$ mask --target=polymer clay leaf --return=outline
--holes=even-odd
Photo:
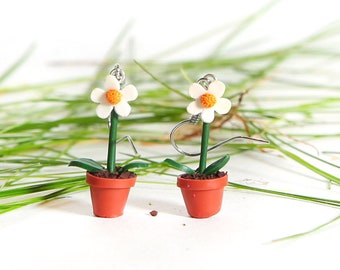
[[[143,162],[132,162],[120,168],[119,171],[120,172],[128,171],[129,169],[136,168],[145,168],[149,166],[149,163]]]
[[[88,171],[89,172],[93,172],[105,170],[105,169],[102,165],[95,161],[91,159],[85,158],[79,158],[69,163],[69,166],[73,166],[82,168]]]
[[[165,163],[171,167],[180,171],[184,172],[188,174],[194,174],[195,172],[194,170],[187,166],[179,163],[178,162],[171,159],[168,159],[168,158],[164,160],[164,164]]]
[[[203,174],[208,175],[214,174],[215,173],[225,165],[229,161],[230,157],[230,155],[227,155],[223,157],[209,165],[203,172]]]

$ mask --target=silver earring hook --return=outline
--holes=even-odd
[[[199,152],[191,153],[185,151],[178,146],[175,140],[174,136],[176,131],[181,127],[186,124],[197,124],[199,120],[200,115],[192,115],[190,119],[184,120],[177,124],[172,130],[170,134],[170,141],[175,150],[181,154],[192,157],[197,156],[198,156],[202,153]],[[259,143],[267,144],[270,142],[262,139],[258,139],[246,136],[234,136],[236,137],[229,138],[222,141],[208,148],[208,151],[211,151],[223,145],[235,140],[247,140]]]
[[[121,69],[119,64],[117,63],[116,63],[113,68],[110,72],[109,74],[113,76],[117,79],[121,86],[122,85],[125,83],[126,75],[125,77],[125,72]]]
[[[175,136],[175,133],[179,128],[188,123],[195,124],[196,124],[199,122],[200,118],[200,114],[196,114],[198,115],[192,115],[189,119],[185,120],[182,121],[175,126],[172,130],[170,134],[170,141],[175,150],[180,153],[187,156],[197,156],[197,152],[196,154],[195,152],[194,154],[186,152],[179,147],[175,141],[174,134]],[[200,155],[200,153],[198,153],[198,155]]]
[[[176,131],[181,127],[186,124],[196,124],[200,121],[201,114],[196,114],[198,115],[192,115],[189,119],[185,120],[182,121],[175,126],[172,130],[170,134],[170,142],[177,152],[184,155],[193,157],[194,156],[198,156],[201,154],[200,152],[192,153],[187,152],[180,148],[177,144],[174,136]],[[208,148],[208,152],[209,151],[213,150],[223,145],[235,140],[247,140],[259,143],[269,144],[269,141],[261,139],[258,139],[246,136],[236,136],[231,138],[222,141]],[[200,79],[196,82],[201,85],[206,89],[208,89],[209,85],[214,81],[218,79],[212,74],[207,74]]]
[[[198,83],[202,86],[207,90],[209,86],[213,81],[217,80],[216,76],[212,74],[207,74],[201,78],[197,80],[197,84]]]

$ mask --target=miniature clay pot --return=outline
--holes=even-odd
[[[103,178],[95,176],[88,172],[87,171],[86,177],[86,181],[90,186],[90,190],[94,215],[98,217],[110,218],[122,216],[129,194],[130,188],[134,186],[136,181],[137,176],[133,178],[121,179]]]
[[[228,182],[228,176],[227,174],[219,178],[202,180],[186,179],[178,175],[177,182],[177,186],[181,188],[181,190],[188,213],[191,217],[196,218],[206,218],[212,216],[216,214],[220,211],[222,203],[223,197],[224,188]]]

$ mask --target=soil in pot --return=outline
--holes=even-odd
[[[221,172],[219,171],[214,174],[208,175],[198,173],[192,174],[183,174],[179,176],[182,178],[187,179],[200,180],[204,180],[220,178],[228,174],[226,173],[228,172]]]
[[[136,177],[136,174],[132,172],[129,171],[119,172],[120,167],[116,167],[116,171],[114,172],[110,172],[106,170],[102,171],[95,172],[91,173],[93,175],[100,178],[104,178],[119,179],[125,179],[132,178]]]

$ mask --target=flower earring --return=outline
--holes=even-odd
[[[117,141],[118,123],[119,117],[125,117],[129,115],[131,111],[131,107],[128,102],[135,100],[138,96],[137,89],[132,84],[123,87],[125,80],[125,74],[117,63],[106,78],[104,84],[104,89],[96,88],[91,92],[91,100],[99,104],[96,109],[97,116],[103,119],[108,118],[109,124],[109,137],[107,161],[107,168],[103,167],[100,163],[88,158],[80,158],[70,162],[69,166],[76,166],[86,170],[86,181],[90,186],[91,196],[94,216],[103,217],[117,217],[122,215],[129,194],[130,188],[134,186],[137,176],[131,169],[141,167],[147,167],[149,163],[135,161],[123,166],[116,164],[116,152],[117,144],[127,137],[133,148],[136,155],[137,153],[130,137],[126,136]]]
[[[134,100],[138,97],[138,93],[136,88],[134,85],[130,84],[126,86],[121,89],[121,87],[125,81],[125,74],[117,63],[106,78],[104,84],[104,89],[99,88],[95,88],[91,93],[91,100],[96,103],[99,103],[96,110],[97,116],[103,119],[108,118],[113,110],[119,116],[125,117],[129,115],[131,111],[131,106],[127,103]]]
[[[227,154],[208,166],[207,165],[207,156],[208,152],[216,148],[233,140],[240,139],[244,139],[264,143],[268,141],[242,136],[238,136],[227,139],[209,148],[208,145],[210,129],[210,125],[213,121],[215,116],[215,111],[219,114],[225,114],[229,112],[231,108],[231,103],[229,99],[223,97],[225,90],[225,84],[217,80],[215,76],[211,74],[207,74],[189,87],[189,94],[194,100],[187,107],[187,112],[193,115],[190,118],[179,123],[173,128],[170,134],[170,141],[174,148],[180,153],[187,156],[200,156],[198,169],[193,169],[172,159],[167,159],[163,161],[171,167],[185,172],[177,177],[177,185],[181,190],[187,210],[190,216],[196,218],[207,218],[219,212],[221,207],[224,188],[228,182],[228,176],[227,172],[220,171],[227,163],[231,157]],[[183,150],[176,144],[174,135],[176,131],[184,125],[189,124],[197,124],[201,118],[203,123],[201,139],[201,148],[200,152],[194,153],[190,153]]]
[[[196,100],[192,102],[186,107],[189,114],[196,115],[200,115],[203,122],[206,123],[211,123],[214,119],[214,110],[219,114],[225,114],[229,112],[231,108],[231,103],[229,99],[222,97],[225,91],[225,85],[220,81],[216,80],[215,76],[211,74],[208,74],[191,85],[189,89],[189,95]]]

